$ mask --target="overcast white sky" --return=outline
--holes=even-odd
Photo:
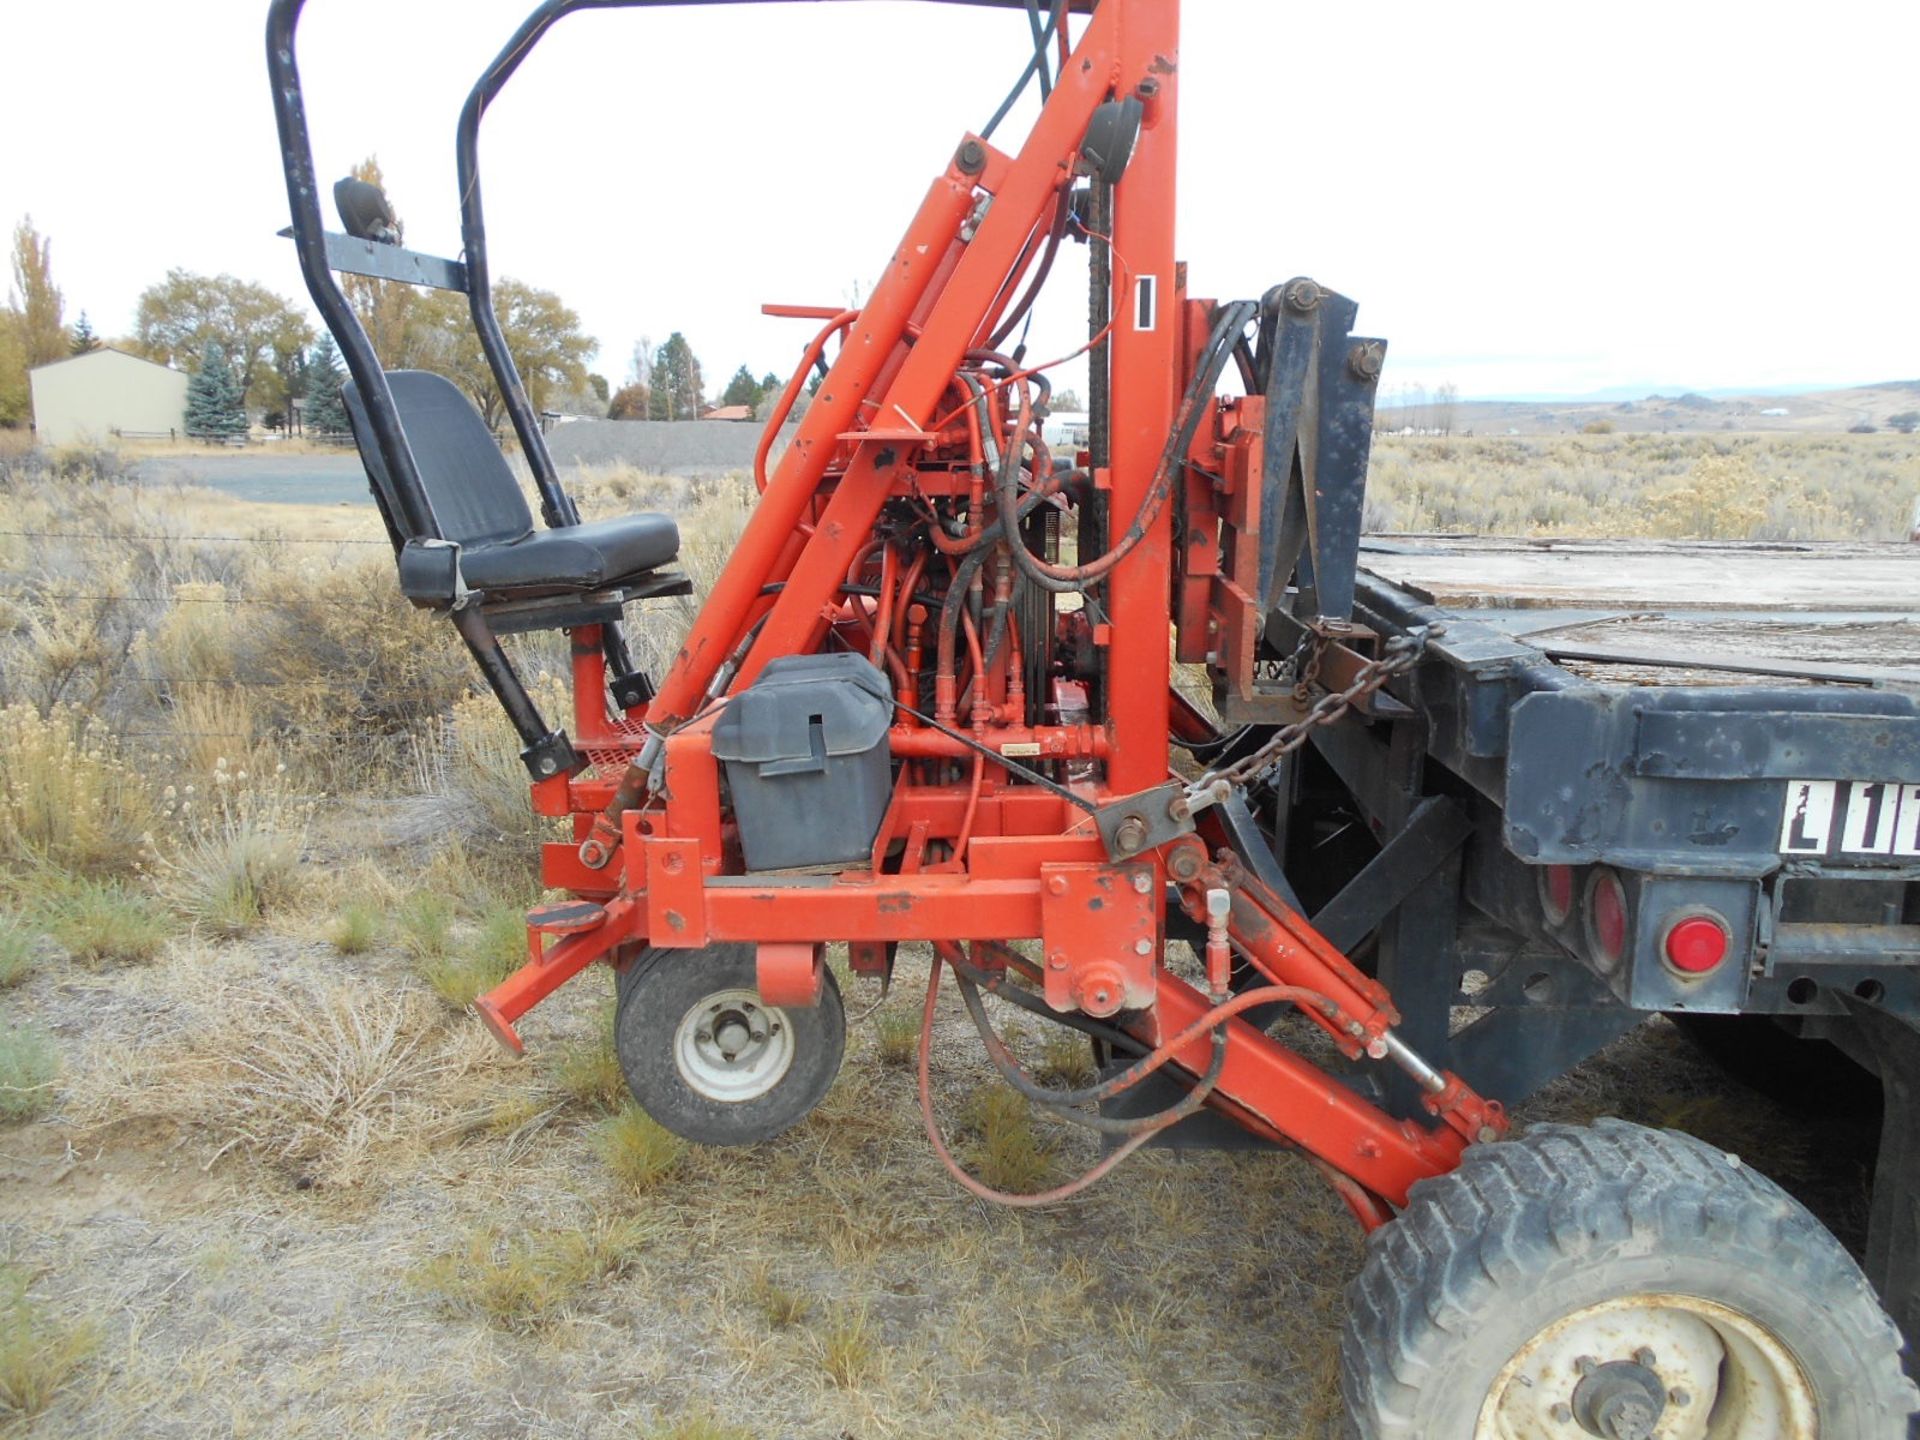
[[[1400,0],[1186,0],[1182,60],[1182,246],[1196,294],[1250,295],[1303,272],[1360,300],[1363,328],[1392,340],[1387,388],[1454,381],[1465,395],[1855,383],[1920,375],[1920,174],[1912,161],[1920,5],[1911,0],[1404,3]],[[737,364],[787,374],[807,327],[759,316],[762,300],[838,303],[878,271],[926,185],[964,130],[982,124],[1023,60],[1024,15],[877,0],[872,3],[577,14],[562,23],[530,60],[489,119],[482,151],[495,270],[560,291],[602,346],[596,366],[619,384],[636,336],[686,332],[716,390]],[[262,57],[265,0],[0,1],[0,222],[30,211],[53,248],[70,320],[83,306],[105,336],[127,331],[138,292],[172,266],[251,277],[305,300],[289,244],[272,234],[288,219]],[[451,136],[461,97],[532,0],[309,0],[301,51],[322,178],[377,151],[413,247],[456,252]],[[1084,313],[1084,267],[1063,266],[1032,342],[1035,355],[1073,348]]]

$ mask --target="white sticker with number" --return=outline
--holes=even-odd
[[[1797,780],[1788,782],[1779,846],[1782,855],[1820,857],[1831,854],[1894,857],[1920,857],[1920,786],[1888,782]]]

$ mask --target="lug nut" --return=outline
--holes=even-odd
[[[1657,1357],[1651,1348],[1642,1346],[1636,1350],[1633,1357],[1636,1363],[1647,1369],[1655,1369],[1657,1362]]]
[[[1573,1418],[1571,1407],[1565,1402],[1555,1403],[1549,1412],[1550,1418],[1557,1423],[1564,1424],[1571,1422]]]

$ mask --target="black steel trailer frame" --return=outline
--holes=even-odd
[[[1828,1040],[1881,1081],[1885,1110],[1864,1268],[1907,1335],[1920,1334],[1920,1229],[1911,1213],[1920,1163],[1914,1144],[1920,1053],[1920,697],[1833,665],[1763,665],[1761,673],[1862,683],[1734,686],[1610,684],[1582,677],[1553,658],[1511,615],[1443,608],[1366,570],[1363,543],[1352,620],[1382,639],[1436,627],[1419,668],[1388,687],[1392,702],[1314,731],[1310,748],[1288,759],[1258,798],[1262,829],[1317,927],[1344,950],[1372,938],[1372,964],[1400,1007],[1407,1041],[1490,1098],[1516,1104],[1655,1014],[1745,1016],[1809,1041]],[[1724,919],[1733,942],[1726,962],[1699,976],[1679,972],[1662,957],[1663,930],[1677,917],[1704,912]],[[1585,901],[1616,880],[1627,903],[1623,954],[1600,954]],[[1401,1113],[1416,1114],[1417,1097],[1394,1076],[1383,1099]],[[1198,1116],[1182,1143],[1233,1143]],[[1270,622],[1265,658],[1281,665],[1289,637]],[[1654,663],[1701,665],[1699,657],[1654,657]]]

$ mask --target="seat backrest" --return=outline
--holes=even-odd
[[[466,546],[517,540],[533,531],[532,515],[516,476],[475,406],[449,379],[427,371],[395,370],[387,375],[401,423],[443,537]],[[375,440],[357,387],[350,379],[341,389],[347,413],[369,479],[378,492],[391,524],[408,540],[404,513]]]

